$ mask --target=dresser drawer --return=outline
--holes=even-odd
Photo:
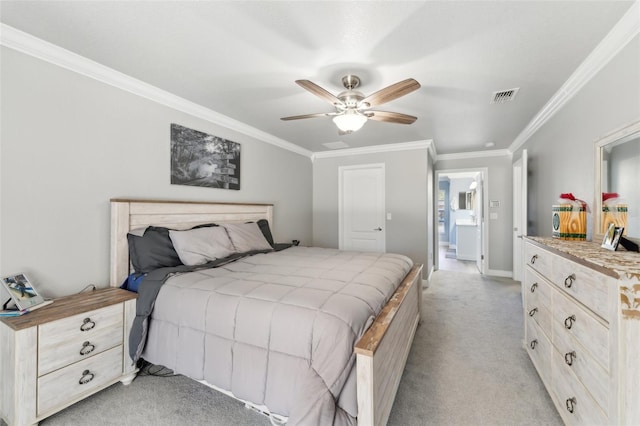
[[[552,391],[552,397],[556,402],[559,411],[566,425],[608,425],[608,418],[586,389],[579,381],[569,366],[559,359],[563,356],[555,351],[554,358],[551,363],[553,380]]]
[[[123,324],[123,304],[118,304],[76,315],[38,326],[38,344],[39,376],[104,350],[122,342]],[[85,353],[92,347],[83,348],[83,342],[95,345],[95,349],[88,355],[80,355],[80,349]]]
[[[593,270],[561,257],[557,257],[554,264],[554,271],[553,282],[565,292],[578,300],[588,308],[607,321],[608,315],[609,289],[614,287],[614,284],[610,284],[607,277]]]
[[[39,417],[60,405],[89,393],[111,381],[120,377],[123,371],[123,347],[121,345],[107,351],[41,377],[37,380],[37,411]]]
[[[552,301],[554,309],[553,314],[553,342],[560,341],[566,341],[566,335],[574,338],[585,350],[589,352],[600,365],[607,371],[609,370],[609,329],[592,314],[587,311],[574,301],[570,299],[559,291],[555,291],[552,295]]]
[[[526,349],[544,383],[547,384],[551,383],[550,381],[551,363],[551,354],[552,348],[551,343],[547,336],[543,333],[535,321],[530,318],[527,318],[526,323]]]
[[[571,336],[567,333],[558,333],[553,336],[553,345],[556,350],[553,351],[554,362],[564,362],[575,374],[578,379],[585,387],[593,398],[598,404],[604,413],[607,413],[609,408],[609,377],[608,372],[594,359],[590,353]]]
[[[538,272],[543,276],[549,279],[552,279],[552,265],[554,256],[547,251],[532,244],[528,243],[524,246],[525,254],[525,264],[529,266]]]
[[[534,319],[546,334],[550,337],[552,328],[551,323],[551,286],[539,274],[527,267],[525,273],[524,289],[525,305],[525,315]]]

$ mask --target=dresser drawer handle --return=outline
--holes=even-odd
[[[530,288],[531,293],[534,293],[536,289],[538,286],[538,284],[537,283],[533,283]]]
[[[575,315],[571,315],[565,319],[564,324],[566,329],[571,329],[576,319]]]
[[[535,260],[536,261],[538,257],[537,253],[536,255],[533,255],[530,261],[530,262],[532,265],[535,264]]]
[[[565,361],[567,365],[571,366],[573,363],[573,361],[576,357],[576,352],[574,351],[572,351],[565,354]]]
[[[93,380],[93,378],[96,376],[88,370],[84,370],[82,374],[82,376],[79,380],[79,384],[81,385],[86,384]]]
[[[567,276],[564,281],[564,286],[567,288],[571,288],[573,283],[574,282],[576,278],[575,274],[570,274],[572,275]]]
[[[529,316],[532,317],[538,312],[538,308],[536,307],[529,311]]]
[[[530,348],[533,350],[535,350],[536,345],[537,347],[538,342],[538,341],[539,340],[535,339],[530,342]]]
[[[81,349],[79,353],[84,356],[89,354],[95,350],[95,345],[91,344],[89,341],[85,341],[83,344]]]
[[[567,410],[571,413],[573,413],[575,408],[575,405],[577,405],[577,401],[575,397],[573,397],[566,400],[566,406]]]
[[[84,332],[84,331],[88,331],[92,329],[96,326],[96,323],[89,318],[85,318],[83,321],[83,323],[80,327],[80,330]]]

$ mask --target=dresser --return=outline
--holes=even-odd
[[[2,318],[0,324],[0,416],[10,425],[31,425],[118,381],[128,384],[135,378],[136,369],[128,355],[128,335],[135,313],[136,294],[116,288],[108,288],[57,299],[52,304],[19,317]]]
[[[640,425],[640,253],[614,252],[601,248],[599,243],[536,237],[525,237],[525,271],[522,284],[526,349],[547,390],[565,423],[569,425]]]

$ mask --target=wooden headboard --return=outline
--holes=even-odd
[[[228,223],[254,221],[261,219],[267,219],[273,231],[273,204],[253,204],[175,201],[120,199],[111,199],[111,252],[110,287],[120,286],[130,272],[130,265],[127,238],[127,233],[134,229],[145,228],[150,225],[167,227],[174,229],[187,229],[199,224],[208,223]]]

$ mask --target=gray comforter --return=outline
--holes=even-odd
[[[345,252],[332,249],[293,247],[283,251],[251,256],[220,267],[179,274],[167,279],[158,294],[149,324],[147,342],[141,357],[152,363],[163,365],[197,380],[202,380],[233,393],[238,398],[269,407],[269,411],[289,417],[289,424],[354,424],[357,411],[354,345],[369,326],[412,266],[412,261],[404,256],[392,254]]]

